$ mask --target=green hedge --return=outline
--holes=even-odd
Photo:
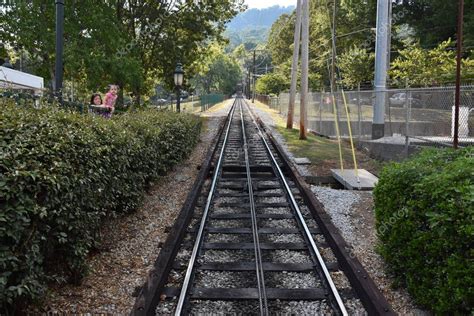
[[[37,298],[44,293],[46,283],[52,279],[66,276],[71,281],[77,280],[86,272],[85,258],[90,250],[98,241],[96,237],[101,221],[108,216],[116,216],[135,209],[139,205],[144,191],[149,184],[184,158],[197,142],[201,126],[200,120],[192,116],[152,110],[146,110],[122,115],[111,120],[50,108],[35,110],[3,105],[0,109],[0,223],[0,302],[4,310],[25,301]]]
[[[380,242],[379,250],[396,278],[397,283],[406,287],[416,302],[432,310],[437,314],[465,313],[472,312],[474,305],[474,147],[461,150],[427,150],[407,162],[391,164],[384,169],[374,191],[377,229]]]

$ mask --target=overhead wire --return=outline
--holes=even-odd
[[[341,168],[341,172],[344,172],[344,167],[342,151],[342,142],[339,127],[338,117],[335,116],[338,115],[337,109],[337,105],[335,95],[335,90],[338,86],[338,82],[340,82],[341,76],[338,67],[336,66],[337,58],[336,41],[335,43],[336,35],[335,23],[336,19],[336,10],[337,0],[332,0],[334,1],[332,22],[330,27],[331,31],[333,56],[333,69],[331,72],[331,92],[332,96],[334,113],[335,117],[336,131],[338,142],[340,160]],[[352,157],[354,165],[355,175],[358,183],[360,184],[360,180],[356,157],[355,150],[352,133],[350,116],[347,101],[343,87],[341,83],[341,92],[343,99],[344,106],[346,114],[349,136],[351,147]],[[329,16],[329,10],[328,13]]]

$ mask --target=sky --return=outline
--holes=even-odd
[[[258,9],[270,7],[276,5],[285,6],[283,7],[289,6],[291,5],[296,6],[296,0],[247,0],[245,1],[249,8],[260,8]]]

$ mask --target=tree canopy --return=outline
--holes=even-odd
[[[290,88],[287,77],[286,79],[282,74],[274,72],[276,73],[271,73],[264,75],[257,80],[256,87],[256,92],[260,94],[271,95],[277,95],[281,92]]]
[[[226,54],[224,48],[220,45],[214,42],[209,51],[210,51],[203,63],[200,64],[200,70],[191,81],[192,88],[201,93],[210,93],[214,92],[223,93],[229,95],[235,92],[236,85],[241,82],[242,76],[242,72],[237,60],[234,56]]]
[[[453,48],[453,44],[451,40],[443,42],[433,49],[429,50],[421,48],[420,44],[416,43],[407,47],[399,52],[399,56],[393,62],[390,72],[390,76],[397,86],[430,86],[455,82],[456,58],[456,52]],[[463,59],[462,76],[463,79],[474,79],[474,60],[467,58]]]
[[[222,34],[228,21],[244,8],[242,0],[188,1],[166,1],[130,0],[102,1],[85,0],[65,3],[65,50],[64,62],[65,80],[73,80],[79,84],[83,91],[97,90],[110,82],[115,82],[132,92],[138,103],[141,95],[149,93],[159,80],[169,87],[173,86],[172,74],[178,60],[184,63],[187,79],[197,72],[196,61],[207,54],[208,42],[213,41],[224,42]],[[55,39],[55,18],[54,1],[35,1],[19,1],[13,4],[3,5],[0,11],[0,36],[7,45],[14,48],[20,47],[31,57],[34,72],[50,80],[54,79]]]
[[[402,24],[405,23],[413,27],[420,42],[421,47],[426,48],[432,48],[438,45],[438,44],[451,38],[456,38],[458,9],[458,1],[434,0],[396,0],[394,6],[394,14],[401,13],[401,18],[398,23]],[[465,0],[464,35],[464,40],[467,46],[474,45],[474,0]]]
[[[457,1],[431,0],[393,0],[391,51],[391,61],[393,69],[391,73],[392,83],[398,86],[405,86],[405,79],[410,76],[413,80],[411,84],[424,85],[450,82],[454,82],[454,48],[451,39],[456,39]],[[374,77],[375,36],[377,0],[338,0],[336,4],[336,43],[338,82],[348,88],[353,88],[360,83],[364,84],[371,83]],[[330,86],[330,67],[332,60],[331,32],[334,6],[334,1],[326,0],[310,1],[310,11],[309,84],[311,90]],[[293,34],[296,17],[294,12],[281,15],[272,26],[267,43],[276,71],[289,77],[293,47]],[[474,44],[474,0],[465,0],[464,78],[472,78],[469,72],[470,62],[469,58]]]

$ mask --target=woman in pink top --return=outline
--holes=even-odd
[[[110,112],[106,113],[107,115],[106,117],[110,118],[115,108],[115,103],[117,99],[118,86],[113,84],[112,84],[110,85],[109,86],[109,91],[106,93],[104,101],[104,106],[110,109]]]

